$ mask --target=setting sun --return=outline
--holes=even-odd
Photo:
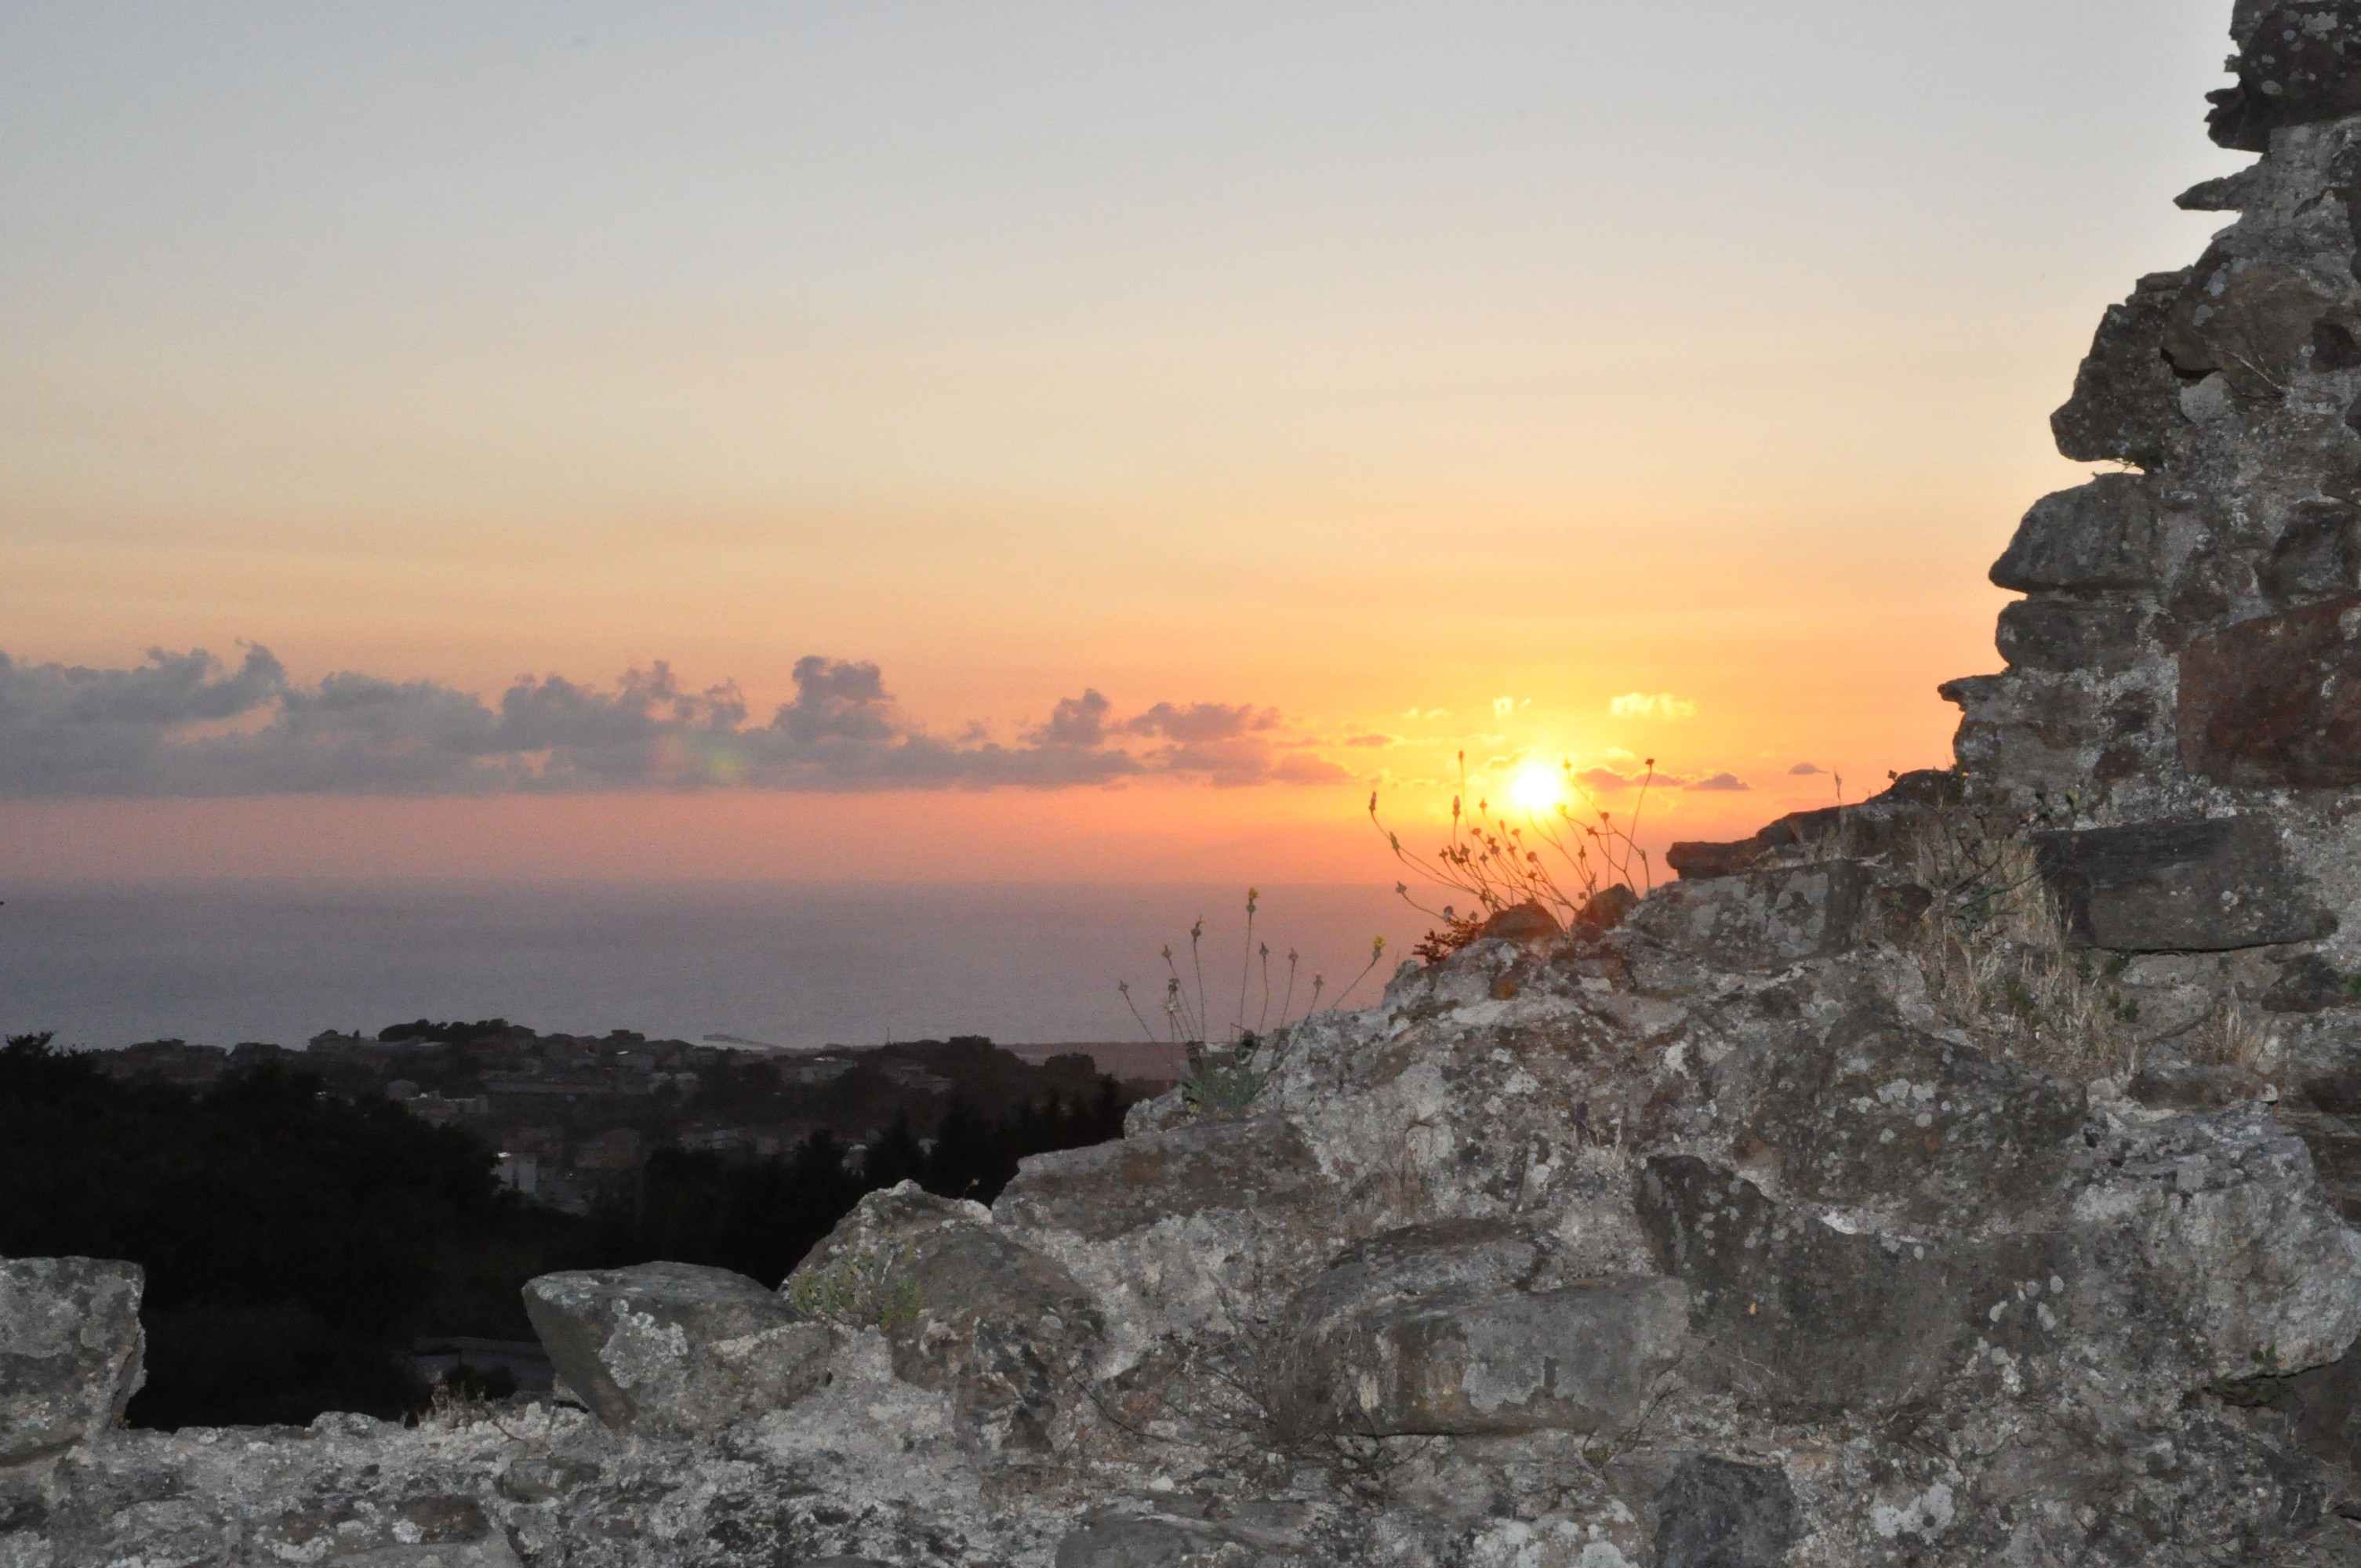
[[[1560,773],[1541,763],[1531,763],[1521,769],[1511,781],[1510,791],[1512,799],[1518,806],[1530,812],[1543,815],[1554,810],[1565,800],[1565,789]]]

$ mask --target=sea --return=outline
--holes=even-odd
[[[983,1034],[1036,1058],[1060,1045],[1091,1048],[1107,1070],[1148,1076],[1171,1059],[1162,999],[1176,970],[1192,1009],[1201,992],[1215,1033],[1303,1013],[1316,971],[1327,980],[1322,1002],[1367,1005],[1427,923],[1385,886],[1301,885],[1261,889],[1249,946],[1243,887],[1151,884],[345,882],[223,880],[0,886],[0,1030],[54,1033],[60,1044],[101,1049],[164,1037],[225,1046],[254,1040],[295,1047],[324,1030],[375,1032],[399,1021],[504,1018],[544,1031],[600,1036],[619,1027],[658,1037],[790,1049]],[[1300,954],[1293,999],[1286,997],[1289,951]],[[1135,1018],[1117,985],[1126,981],[1145,1021]],[[1372,940],[1383,937],[1385,955],[1370,969]],[[1260,948],[1269,947],[1268,997]]]

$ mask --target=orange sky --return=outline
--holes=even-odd
[[[1438,822],[1455,751],[1495,775],[1530,758],[1739,779],[1748,790],[1660,792],[1650,838],[1731,835],[1834,793],[1804,762],[1845,773],[1850,794],[1949,755],[1938,680],[1994,666],[1985,568],[2032,498],[2082,477],[2050,453],[2045,429],[2100,313],[2138,274],[2195,255],[2210,221],[2170,209],[2174,192],[2233,166],[2198,127],[2223,48],[2220,0],[2005,0],[1960,17],[1846,3],[1642,8],[1598,3],[1455,9],[1210,5],[1187,16],[1019,5],[994,17],[854,6],[717,7],[669,27],[633,8],[247,9],[227,28],[175,6],[0,18],[0,195],[14,214],[0,256],[0,648],[19,666],[131,667],[149,650],[269,648],[302,689],[339,670],[497,697],[521,674],[598,686],[663,659],[692,687],[735,679],[761,725],[806,655],[875,663],[908,726],[1014,742],[1088,689],[1126,718],[1163,702],[1246,704],[1344,781],[1226,788],[1161,775],[1052,790],[612,792],[393,798],[362,782],[302,795],[120,800],[100,782],[0,802],[0,875],[220,872],[1340,881],[1390,878],[1361,811],[1374,781],[1413,840]],[[1673,698],[1648,717],[1611,711],[1627,694]]]

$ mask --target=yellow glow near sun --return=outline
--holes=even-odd
[[[1537,762],[1525,764],[1514,776],[1510,786],[1510,796],[1517,805],[1529,812],[1545,814],[1555,809],[1565,798],[1565,785],[1559,771]]]

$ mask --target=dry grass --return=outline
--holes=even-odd
[[[2074,947],[2055,900],[2037,872],[2028,824],[2001,817],[1989,808],[1961,806],[1934,814],[1915,839],[1910,871],[1933,899],[1917,928],[1916,953],[1933,1003],[1941,1014],[1980,1044],[2030,1067],[2077,1078],[2127,1077],[2138,1065],[2137,1007],[2116,982],[2123,963]]]

